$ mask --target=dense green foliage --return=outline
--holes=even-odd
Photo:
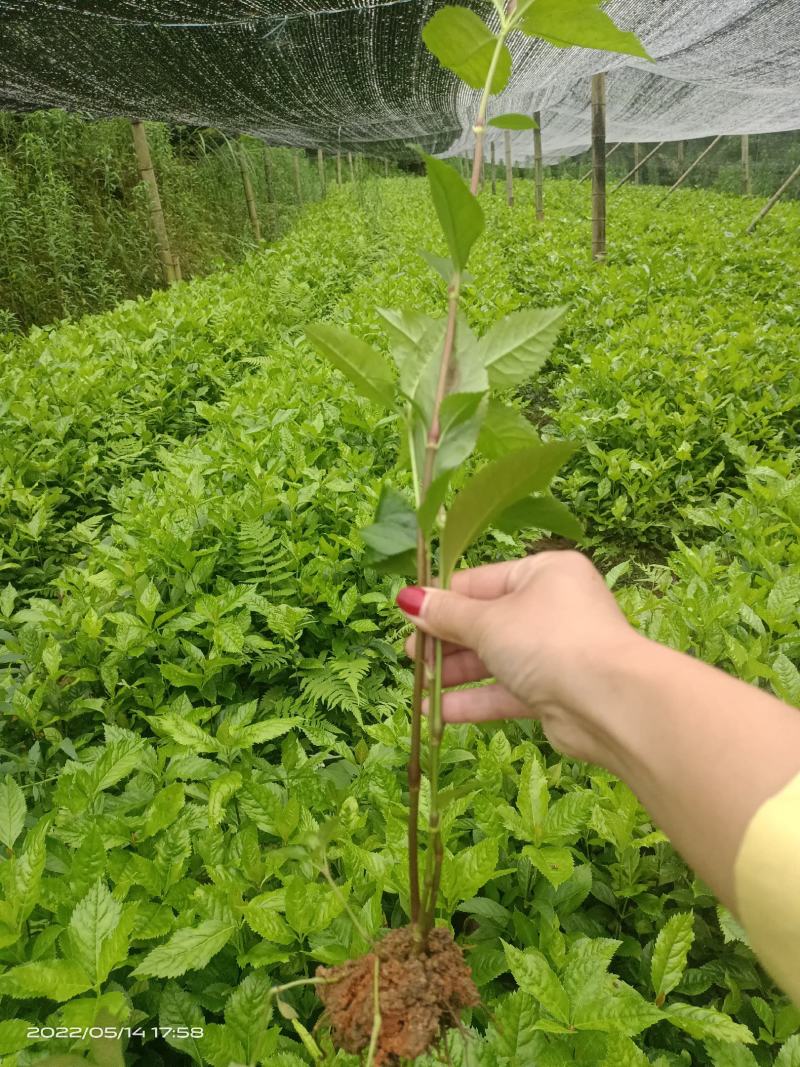
[[[123,120],[90,121],[56,110],[19,115],[0,114],[0,333],[108,308],[122,299],[150,292],[164,283],[150,230],[148,201],[136,167],[129,121]],[[148,123],[148,135],[172,245],[186,278],[208,272],[215,264],[240,261],[253,245],[239,165],[231,143],[218,133]],[[264,238],[274,238],[293,222],[298,212],[292,151],[247,141],[247,156]],[[319,198],[320,185],[316,161],[300,151],[301,193],[305,201]],[[327,157],[327,180],[335,181],[335,161]]]
[[[415,252],[436,232],[424,184],[410,180],[369,184],[311,207],[292,235],[231,271],[54,331],[36,331],[1,356],[0,483],[0,730],[4,781],[0,788],[0,1063],[16,1067],[68,1050],[97,1064],[122,1062],[116,1045],[81,1039],[27,1040],[28,1025],[142,1027],[126,1044],[125,1063],[310,1065],[318,1042],[333,1061],[308,989],[285,993],[300,1020],[267,1015],[266,989],[367,949],[344,907],[346,899],[369,936],[407,921],[406,826],[409,679],[392,597],[398,583],[370,571],[357,529],[369,521],[398,444],[397,426],[315,358],[302,335],[308,321],[334,322],[383,349],[387,340],[375,307],[412,305],[441,315],[445,289]],[[600,271],[588,261],[587,187],[563,181],[547,185],[548,221],[536,228],[524,183],[514,212],[487,194],[483,204],[501,238],[475,245],[466,313],[478,334],[515,308],[568,304],[570,312],[548,369],[517,397],[540,413],[542,435],[577,438],[581,444],[556,488],[588,528],[587,540],[633,621],[654,637],[697,654],[800,705],[798,390],[796,207],[779,207],[752,241],[740,237],[752,207],[714,194],[683,193],[680,213],[656,212],[657,190],[626,190],[613,202],[611,263]],[[447,728],[442,755],[445,861],[440,921],[452,922],[486,1001],[453,1042],[453,1062],[491,1067],[574,1063],[610,1067],[794,1067],[800,1060],[799,1015],[758,967],[737,924],[678,858],[627,789],[602,770],[559,757],[530,723]],[[309,846],[330,817],[339,816],[327,853],[338,892],[324,882]],[[476,559],[519,553],[519,543],[493,530],[474,553]]]

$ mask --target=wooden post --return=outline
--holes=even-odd
[[[269,147],[265,145],[264,158],[264,165],[266,188],[267,202],[271,204],[274,200],[272,165]]]
[[[534,164],[535,198],[536,216],[538,221],[542,221],[544,217],[543,192],[543,159],[541,125],[541,114],[538,110],[533,116],[536,126],[534,133]]]
[[[387,179],[389,175],[389,162],[388,157],[384,157],[384,175]]]
[[[302,205],[303,199],[300,172],[300,165],[299,150],[295,150],[293,153],[293,168],[296,197],[298,205]]]
[[[659,202],[656,206],[660,206],[674,191],[682,185],[685,180],[695,168],[712,150],[721,140],[723,135],[718,135],[711,143],[692,163],[684,172]]]
[[[258,244],[261,240],[261,231],[254,192],[248,166],[245,148],[240,139],[238,146],[237,157],[241,174],[250,223],[254,239]]]
[[[681,140],[677,142],[677,161],[680,167],[685,167],[685,142]]]
[[[324,197],[326,189],[326,184],[325,165],[324,154],[322,148],[318,148],[317,153],[318,170],[319,174],[321,196]]]
[[[666,142],[661,142],[652,150],[627,174],[621,180],[614,188],[612,191],[616,191],[628,182],[630,178],[637,174],[640,168],[661,149]]]
[[[623,142],[618,142],[608,150],[605,157],[606,161],[622,146]],[[579,180],[579,182],[583,182],[589,179],[593,173],[593,168],[591,168],[583,174]]]
[[[132,120],[132,128],[135,152],[141,180],[146,184],[149,201],[151,222],[166,282],[170,285],[177,281],[172,252],[170,246],[157,180],[153,166],[145,128],[142,120]]]
[[[511,137],[511,131],[507,129],[504,131],[506,186],[507,202],[509,206],[513,206],[514,201],[513,186],[512,146]]]
[[[750,164],[749,141],[749,134],[744,134],[741,138],[742,179],[743,191],[744,195],[748,196],[752,196],[752,186]]]
[[[496,195],[497,191],[496,182],[496,145],[494,140],[492,140],[491,145],[491,185],[492,195]]]
[[[637,141],[634,145],[634,155],[633,159],[634,165],[635,184],[640,184],[640,173],[639,169],[640,165],[640,146]]]
[[[800,175],[800,167],[799,165],[780,187],[747,228],[746,233],[751,234],[757,225],[772,209],[784,193],[794,182]]]
[[[348,151],[348,161],[349,167],[350,181],[354,183],[355,181],[355,176],[354,163],[352,151]]]
[[[336,163],[337,185],[342,185],[342,161],[341,152],[337,151],[336,159]]]
[[[592,145],[593,167],[592,194],[592,256],[597,261],[604,262],[606,258],[606,80],[605,73],[592,76]]]

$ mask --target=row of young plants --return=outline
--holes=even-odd
[[[281,1010],[267,1006],[267,990],[364,952],[383,928],[401,926],[408,914],[405,770],[411,743],[407,714],[410,674],[401,654],[392,597],[398,583],[371,570],[357,528],[368,523],[398,437],[397,426],[314,359],[299,332],[300,322],[325,316],[382,348],[387,344],[375,306],[410,303],[433,311],[441,298],[427,263],[412,256],[431,230],[431,215],[419,182],[384,183],[363,212],[345,201],[309,217],[297,238],[313,258],[335,225],[347,251],[319,269],[331,286],[330,299],[265,332],[259,302],[299,268],[292,244],[219,280],[176,291],[120,311],[119,326],[145,333],[207,301],[219,311],[184,342],[203,340],[232,371],[216,395],[196,397],[192,422],[123,478],[106,474],[100,518],[57,562],[55,582],[8,585],[0,598],[4,772],[0,822],[9,857],[2,865],[0,1045],[7,1064],[24,1065],[56,1050],[91,1057],[122,1054],[92,1040],[29,1041],[27,1026],[129,1025],[145,1032],[128,1040],[123,1062],[272,1063],[357,1062],[308,1032],[319,1010],[307,986],[282,993]],[[624,607],[652,635],[726,665],[796,701],[797,615],[790,579],[798,540],[797,471],[783,437],[764,438],[774,409],[788,418],[794,344],[783,319],[792,249],[777,229],[760,239],[757,259],[734,245],[709,244],[706,224],[676,221],[660,233],[632,193],[618,201],[625,253],[598,279],[579,251],[583,189],[548,186],[549,221],[537,232],[521,212],[489,204],[503,241],[476,245],[465,312],[480,335],[502,314],[531,303],[572,305],[549,371],[532,386],[544,436],[560,435],[580,413],[599,452],[578,451],[557,490],[607,548]],[[559,758],[528,724],[447,728],[440,750],[444,868],[438,919],[453,923],[485,1003],[468,1017],[470,1038],[451,1037],[453,1062],[480,1064],[796,1064],[798,1015],[757,967],[738,927],[674,854],[626,789],[602,771]],[[731,375],[731,357],[704,357],[702,345],[722,329],[711,313],[742,325],[752,374]],[[633,460],[647,448],[661,478],[674,479],[671,503],[627,483]],[[635,509],[618,516],[596,487],[603,474],[635,500]],[[520,551],[501,530],[493,530],[474,558]],[[706,450],[726,436],[727,465],[712,484]],[[735,212],[733,201],[691,194],[696,213]],[[686,336],[677,289],[696,298],[696,332]],[[614,390],[640,407],[629,419],[607,400]],[[85,522],[81,496],[74,493],[63,521]],[[675,472],[672,454],[689,435],[694,449]],[[703,414],[685,427],[674,417],[692,404]],[[778,366],[767,392],[772,405],[765,416],[763,374]],[[91,372],[76,351],[74,382]],[[428,816],[429,796],[423,784],[419,812]],[[673,373],[656,372],[669,353]],[[705,396],[732,398],[714,409]]]

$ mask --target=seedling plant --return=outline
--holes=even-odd
[[[328,324],[309,327],[305,334],[318,353],[347,375],[359,392],[398,420],[402,428],[400,466],[410,474],[412,500],[388,481],[383,486],[374,524],[362,531],[369,564],[379,571],[414,576],[418,585],[448,588],[462,555],[493,525],[507,533],[535,527],[578,539],[580,523],[548,490],[553,477],[575,449],[569,441],[542,441],[530,423],[497,395],[521,385],[541,369],[555,343],[566,308],[520,309],[496,323],[479,339],[471,330],[461,303],[471,279],[467,269],[471,251],[485,229],[485,216],[477,197],[487,123],[503,128],[526,129],[536,125],[527,115],[508,114],[488,119],[489,99],[507,86],[513,66],[507,40],[514,30],[562,46],[574,44],[646,55],[637,37],[619,30],[594,0],[525,0],[504,5],[494,0],[498,32],[467,8],[445,6],[425,26],[423,40],[444,66],[481,94],[474,127],[475,143],[471,188],[444,161],[425,155],[430,193],[448,254],[421,253],[446,284],[446,315],[437,319],[412,309],[378,309],[389,339],[390,362],[377,349],[339,327]],[[412,707],[408,822],[409,928],[391,932],[368,957],[317,972],[318,992],[327,1010],[336,1044],[352,1053],[366,1049],[368,1065],[415,1058],[437,1043],[479,999],[460,950],[447,930],[434,928],[443,862],[439,781],[444,720],[442,706],[442,643],[418,631]],[[429,693],[428,757],[429,807],[426,849],[419,842],[423,699]],[[479,450],[491,460],[474,470],[473,456]]]

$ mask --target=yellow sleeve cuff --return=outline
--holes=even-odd
[[[754,951],[765,968],[800,1008],[800,773],[789,784],[763,804],[750,821],[735,861],[734,875],[739,915]]]

